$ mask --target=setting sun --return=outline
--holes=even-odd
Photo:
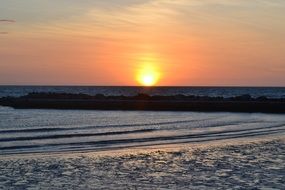
[[[141,71],[140,71],[137,77],[138,82],[142,85],[145,86],[154,86],[158,81],[160,77],[160,75],[157,71],[152,68],[145,68]]]
[[[137,55],[137,66],[138,64],[136,75],[136,79],[139,84],[143,86],[155,86],[160,81],[162,72],[162,67],[161,63],[163,62],[160,57],[157,54],[153,53],[145,53],[143,54]]]
[[[143,85],[148,86],[153,86],[156,82],[155,76],[151,73],[149,74],[145,74],[147,75],[142,76],[140,80],[142,81],[140,81]]]

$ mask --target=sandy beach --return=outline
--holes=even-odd
[[[126,149],[122,151],[103,152],[95,153],[89,152],[58,154],[5,156],[0,159],[0,188],[3,189],[250,189],[254,187],[257,189],[285,189],[285,179],[284,175],[285,169],[285,140],[283,135],[269,138],[258,138],[250,140],[222,141],[211,143],[188,144],[156,147],[154,148],[150,147],[143,149]]]
[[[118,111],[64,110],[18,110],[1,106],[0,116],[0,189],[102,189],[254,189],[284,189],[285,179],[285,141],[284,134],[285,120],[283,114],[241,113],[164,112]]]

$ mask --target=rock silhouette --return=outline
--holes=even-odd
[[[256,98],[251,97],[249,94],[228,98],[203,96],[192,96],[194,95],[186,96],[181,94],[170,96],[165,96],[157,95],[151,96],[147,94],[138,94],[134,96],[106,96],[102,94],[98,94],[94,96],[83,94],[53,93],[32,93],[19,97],[8,97],[0,98],[0,105],[7,106],[19,109],[79,109],[102,110],[141,110],[174,111],[195,111],[216,112],[220,111],[231,112],[252,112],[275,113],[285,113],[285,98],[275,99],[270,99],[264,96]]]

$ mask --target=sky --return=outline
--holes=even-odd
[[[0,84],[5,85],[129,85],[141,85],[140,81],[144,72],[152,72],[154,76],[156,85],[165,86],[285,86],[285,0],[279,0],[113,0],[10,0],[0,0]]]

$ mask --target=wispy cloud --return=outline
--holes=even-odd
[[[0,19],[0,23],[15,23],[16,21],[17,20],[9,19]]]
[[[7,24],[11,23],[15,23],[16,21],[17,20],[9,19],[0,19],[0,25],[1,23],[4,24],[9,23]],[[10,33],[6,31],[0,31],[0,35],[6,35]]]

